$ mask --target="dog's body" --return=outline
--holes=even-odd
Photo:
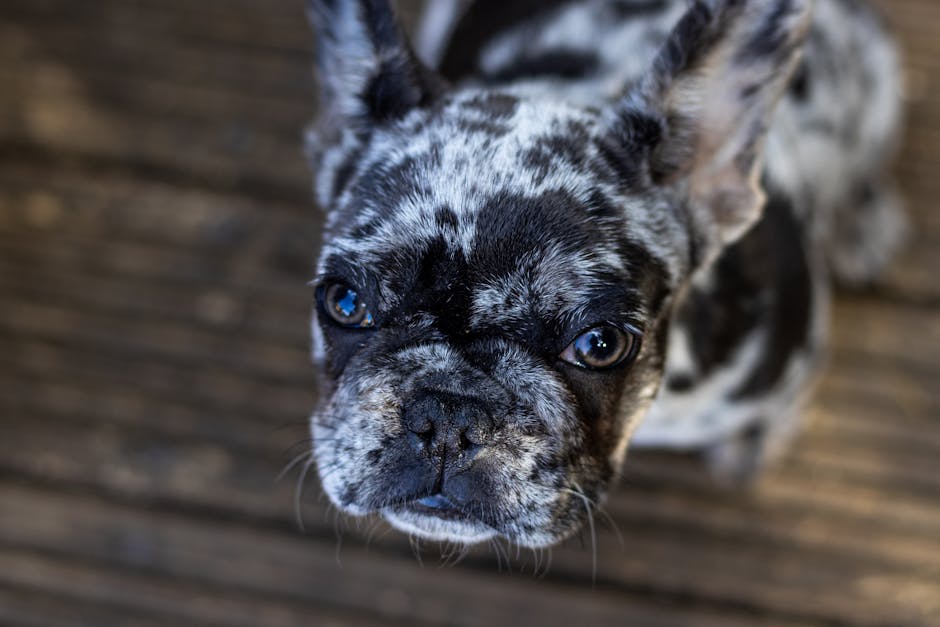
[[[707,450],[717,472],[729,479],[750,473],[784,447],[798,423],[799,405],[823,353],[830,263],[847,281],[869,280],[897,245],[902,222],[882,173],[886,150],[897,135],[899,114],[897,62],[894,49],[867,8],[859,2],[822,0],[817,7],[802,61],[776,113],[769,135],[763,183],[771,196],[760,223],[718,260],[695,276],[691,288],[677,302],[667,353],[665,385],[632,439],[632,445]],[[452,2],[447,15],[428,12],[421,32],[422,54],[449,79],[474,81],[516,90],[535,91],[589,105],[622,94],[623,86],[638,81],[671,29],[689,6],[684,0],[641,1],[517,2],[528,10],[511,11],[500,1],[478,1],[462,11]]]
[[[319,270],[321,287],[314,355],[326,369],[327,401],[312,421],[316,453],[325,489],[336,504],[353,513],[379,511],[402,529],[441,539],[472,541],[499,534],[526,545],[548,544],[572,532],[615,474],[631,437],[635,445],[704,450],[716,475],[733,479],[751,476],[782,449],[796,428],[799,406],[824,352],[829,275],[860,282],[873,277],[898,242],[901,222],[882,170],[898,128],[898,70],[893,48],[870,11],[854,0],[819,0],[813,20],[806,0],[572,0],[452,3],[430,12],[421,36],[422,53],[438,74],[419,64],[397,32],[383,1],[313,1],[324,73],[326,114],[311,142],[319,202],[331,211]]]

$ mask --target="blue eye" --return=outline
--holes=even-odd
[[[342,298],[336,301],[335,306],[338,313],[346,318],[352,318],[358,310],[358,302],[356,292],[349,290],[345,290],[345,293]]]
[[[339,325],[350,328],[369,328],[374,326],[374,320],[366,305],[360,298],[358,293],[348,286],[337,283],[326,287],[323,304],[327,314]]]
[[[628,358],[635,356],[639,343],[638,336],[610,325],[603,325],[591,329],[581,334],[558,356],[564,361],[583,368],[598,370],[608,369],[620,364]]]

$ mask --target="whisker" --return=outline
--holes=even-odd
[[[339,509],[334,509],[335,512],[334,517],[334,532],[336,539],[335,559],[338,566],[342,567],[341,553],[343,542],[343,532],[341,528],[342,523],[345,519],[340,514]]]
[[[544,579],[548,574],[551,566],[552,554],[552,548],[542,547],[540,550],[541,559],[542,563],[542,569],[539,575],[538,579]]]
[[[625,543],[623,535],[616,522],[610,514],[606,511],[607,510],[595,502],[594,504],[595,512],[603,516],[610,528],[615,534],[618,540],[621,550],[625,550]]]
[[[592,551],[592,586],[596,585],[597,563],[597,540],[591,499],[586,496],[577,484],[573,484],[576,490],[566,489],[566,491],[579,498],[582,502],[586,511],[588,519]]]
[[[533,560],[533,576],[538,578],[539,569],[541,564],[542,550],[544,550],[540,547],[531,548]]]
[[[487,543],[491,551],[495,553],[497,562],[497,572],[501,572],[500,564],[501,566],[500,558],[499,554],[495,547],[495,540],[491,538],[487,542]]]
[[[310,445],[314,442],[313,438],[308,437],[297,441],[292,444],[285,449],[285,453],[290,454],[291,451],[301,446],[305,447]]]
[[[294,497],[294,505],[296,521],[301,532],[306,534],[306,530],[303,519],[302,500],[304,485],[306,477],[314,461],[311,455],[304,464],[295,488]]]
[[[285,465],[285,466],[278,474],[275,479],[275,483],[279,483],[292,469],[306,457],[312,454],[311,450],[307,450],[297,455]]]
[[[420,538],[413,534],[409,534],[409,543],[412,549],[415,558],[419,565],[419,566],[423,567],[424,566],[421,554],[420,542]]]

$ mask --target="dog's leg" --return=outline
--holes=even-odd
[[[830,235],[830,244],[827,248],[829,265],[834,278],[841,283],[852,286],[866,284],[877,278],[903,244],[907,233],[907,224],[900,197],[891,183],[874,181],[860,184],[847,204],[836,210]]]
[[[719,485],[730,488],[748,487],[754,483],[766,466],[766,456],[764,452],[768,438],[766,420],[749,427],[740,433],[706,449],[702,454],[712,476]]]
[[[755,422],[738,434],[704,450],[703,455],[711,475],[719,485],[730,488],[746,488],[753,485],[783,457],[799,430],[802,418],[800,408],[792,407],[784,409],[771,419],[762,419]]]

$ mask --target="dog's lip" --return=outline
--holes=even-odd
[[[419,505],[430,508],[444,510],[451,509],[455,509],[454,505],[447,497],[442,494],[433,495],[421,498],[416,501]]]
[[[464,513],[449,498],[442,494],[438,493],[413,500],[407,504],[407,508],[418,513],[444,519],[456,520],[454,519],[466,520],[471,518]]]
[[[396,505],[386,506],[382,511],[383,516],[396,527],[416,536],[436,541],[446,541],[467,544],[474,544],[498,535],[498,531],[472,514],[465,511],[451,499],[441,494],[425,496],[409,499]]]

